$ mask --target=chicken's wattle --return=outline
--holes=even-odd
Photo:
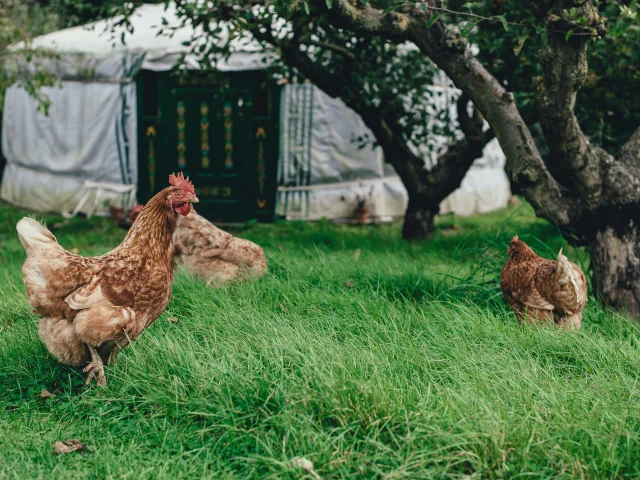
[[[186,216],[190,213],[192,208],[190,203],[184,203],[179,205],[175,206],[174,210],[178,213],[184,216]]]

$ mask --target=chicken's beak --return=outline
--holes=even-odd
[[[194,195],[189,201],[191,202],[189,203],[199,203],[199,199]]]

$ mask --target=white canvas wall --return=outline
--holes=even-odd
[[[408,202],[406,190],[390,164],[385,162],[381,148],[359,148],[358,137],[374,138],[360,117],[340,100],[332,98],[311,84],[285,85],[281,102],[281,151],[279,163],[277,213],[289,219],[316,220],[325,217],[331,219],[352,219],[357,194],[371,196],[369,202],[372,218],[384,220],[403,216]],[[483,156],[476,161],[465,177],[460,187],[441,203],[441,213],[454,213],[462,216],[486,212],[505,207],[511,194],[508,180],[504,171],[505,157],[496,139],[484,148]],[[440,108],[452,108],[451,115],[455,120],[455,103],[458,93],[453,90],[440,97]],[[414,146],[414,151],[422,153],[426,168],[434,163],[437,152]]]
[[[83,194],[82,187],[86,180],[117,184],[137,184],[137,125],[135,84],[63,82],[61,87],[47,88],[43,91],[52,101],[48,116],[37,110],[37,103],[21,88],[13,86],[6,91],[3,115],[2,148],[7,164],[4,174],[1,195],[2,199],[19,206],[41,212],[62,212],[74,209]]]

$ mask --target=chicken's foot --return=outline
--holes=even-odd
[[[83,372],[89,372],[86,382],[88,386],[95,377],[97,385],[102,387],[106,386],[106,380],[104,372],[104,368],[103,363],[95,348],[87,344],[87,346],[91,355],[91,361],[83,370]]]

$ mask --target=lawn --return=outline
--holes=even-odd
[[[314,478],[291,460],[296,457],[308,458],[321,478],[640,478],[640,358],[638,327],[603,309],[591,296],[580,333],[518,325],[500,298],[498,276],[510,237],[516,233],[542,255],[553,258],[564,242],[552,226],[534,217],[529,206],[467,219],[440,218],[434,240],[410,245],[399,240],[399,226],[346,227],[327,223],[256,225],[234,232],[264,246],[271,272],[259,281],[214,290],[182,270],[177,274],[172,301],[166,313],[107,369],[107,388],[84,387],[82,372],[55,362],[37,338],[37,320],[29,311],[20,271],[24,256],[14,228],[22,213],[2,203],[0,213],[0,478],[167,478]],[[86,255],[100,254],[117,245],[125,233],[103,219],[65,221],[48,217],[49,226],[63,246]],[[54,441],[78,438],[89,447],[89,453],[54,456]],[[569,259],[588,267],[584,252],[568,247]],[[53,399],[39,398],[42,388],[56,395]]]

